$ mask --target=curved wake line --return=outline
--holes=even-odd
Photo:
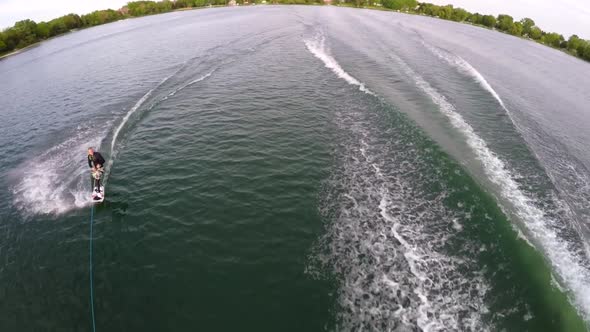
[[[146,101],[153,93],[157,89],[165,83],[172,77],[176,75],[182,69],[182,67],[172,74],[166,77],[161,81],[157,85],[151,89],[139,99],[136,103],[125,115],[116,129],[113,135],[111,142],[111,157],[108,162],[107,173],[105,176],[104,182],[106,186],[108,179],[108,173],[113,163],[113,160],[115,156],[115,152],[114,148],[120,132],[125,125],[128,121],[132,114],[134,114]],[[202,81],[208,78],[214,73],[216,69],[213,69],[208,73],[181,86],[175,89],[159,101],[167,100],[170,97],[174,96],[178,92],[184,89],[189,86]],[[154,106],[152,105],[150,108]]]
[[[422,44],[430,51],[435,55],[457,69],[461,72],[471,77],[478,83],[495,98],[500,105],[507,113],[510,117],[510,113],[503,101],[498,94],[487,81],[482,74],[478,71],[468,62],[459,56],[455,55],[448,54],[431,45],[426,43],[427,42],[422,41]]]
[[[151,89],[139,99],[133,107],[128,111],[115,131],[111,143],[111,154],[115,153],[114,152],[114,147],[119,134],[121,130],[129,119],[132,114],[136,112],[151,95],[155,89],[159,87],[172,77],[176,73],[173,73],[165,78],[153,88]]]
[[[375,95],[372,91],[365,87],[364,83],[361,82],[346,72],[332,56],[330,55],[325,46],[325,37],[319,33],[313,40],[303,40],[308,50],[316,57],[322,61],[325,65],[325,67],[330,69],[339,77],[343,79],[347,82],[352,85],[358,86],[360,91],[364,92],[371,95]]]
[[[395,56],[389,56],[400,65],[409,77],[414,79],[416,85],[429,96],[456,129],[463,133],[466,138],[467,142],[484,166],[484,170],[492,182],[500,188],[502,197],[513,204],[517,214],[529,232],[532,233],[548,257],[553,267],[568,287],[573,293],[573,301],[583,313],[585,319],[590,321],[590,272],[581,259],[568,250],[567,244],[560,240],[553,226],[558,226],[556,221],[546,217],[544,212],[534,204],[534,200],[529,197],[522,191],[502,160],[489,149],[485,141],[476,134],[474,130],[445,98],[420,76],[416,73],[404,62]]]
[[[206,79],[212,75],[216,70],[215,68],[208,73],[198,78],[187,83],[176,89],[172,92],[167,95],[167,96],[163,98],[163,100],[167,100],[168,98],[173,96],[178,92],[193,84],[200,82]]]

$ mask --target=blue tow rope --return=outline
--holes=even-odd
[[[94,301],[93,278],[93,230],[94,208],[94,204],[91,209],[90,226],[89,252],[89,271],[90,293],[91,316],[92,318],[92,331],[95,332],[96,330],[95,318],[94,305]]]

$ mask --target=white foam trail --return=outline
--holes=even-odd
[[[449,120],[451,124],[465,136],[468,144],[482,163],[485,171],[490,180],[499,187],[502,197],[513,205],[516,213],[523,223],[527,230],[541,246],[554,269],[573,294],[570,298],[583,314],[586,320],[590,320],[590,271],[581,258],[570,251],[566,243],[559,237],[554,226],[558,226],[558,222],[547,217],[542,210],[535,205],[535,201],[526,195],[505,165],[503,161],[490,150],[484,140],[478,136],[472,128],[446,99],[427,82],[398,57],[390,55],[415,82],[420,89],[427,94]]]
[[[206,74],[198,78],[187,83],[176,89],[167,95],[164,99],[168,99],[168,98],[173,96],[178,92],[193,84],[200,82],[206,79],[212,75],[215,71],[217,69],[213,69],[213,70]]]
[[[401,224],[396,219],[387,212],[388,206],[391,206],[390,195],[387,189],[383,188],[381,193],[382,197],[379,206],[381,216],[392,225],[391,230],[392,235],[398,240],[404,249],[403,254],[410,267],[410,270],[417,279],[419,283],[418,287],[413,288],[413,292],[417,295],[421,302],[418,308],[417,324],[421,329],[426,331],[433,330],[441,330],[445,327],[439,320],[428,319],[428,312],[433,306],[425,295],[423,282],[429,277],[419,269],[420,262],[424,262],[427,258],[416,248],[405,240],[398,230]]]
[[[208,73],[207,74],[200,77],[192,81],[184,87],[186,87],[188,86],[204,80],[208,78],[214,73],[216,69],[214,69]]]
[[[487,282],[471,258],[449,256],[443,248],[449,239],[460,235],[450,227],[457,215],[446,211],[442,203],[445,197],[444,191],[434,199],[415,187],[412,179],[405,178],[409,172],[416,171],[413,154],[410,149],[391,155],[389,147],[397,142],[385,142],[373,135],[373,119],[368,120],[365,112],[348,111],[343,115],[336,115],[338,125],[350,134],[351,140],[345,140],[345,147],[342,173],[338,172],[335,179],[340,193],[328,200],[337,206],[337,218],[328,230],[331,256],[328,260],[338,276],[342,278],[339,299],[343,309],[340,314],[342,325],[336,330],[347,331],[381,331],[406,330],[439,331],[458,330],[481,331],[488,329],[480,317],[488,311],[483,299],[488,289]]]
[[[124,117],[119,125],[116,129],[113,135],[111,143],[111,154],[114,155],[114,147],[119,134],[121,130],[129,119],[132,114],[136,112],[151,95],[155,89],[156,89],[166,82],[169,78],[173,76],[174,74],[168,76],[158,83],[155,87],[151,89],[139,99],[136,103],[127,113]]]
[[[364,92],[371,95],[374,95],[374,93],[365,87],[364,83],[361,82],[346,72],[334,58],[330,55],[325,46],[325,38],[322,34],[318,34],[314,39],[309,39],[303,40],[308,50],[316,57],[322,61],[325,65],[325,67],[330,69],[339,77],[343,79],[350,84],[358,86],[360,91]]]
[[[424,331],[442,331],[450,328],[449,323],[455,328],[459,325],[453,312],[445,312],[433,302],[440,302],[440,298],[438,298],[431,293],[427,283],[432,282],[431,277],[424,270],[429,270],[428,266],[428,262],[435,261],[439,266],[445,263],[453,264],[453,259],[433,251],[427,251],[423,246],[419,247],[414,244],[407,241],[405,237],[401,233],[402,224],[397,218],[389,213],[388,209],[397,205],[392,202],[392,196],[387,188],[384,185],[381,189],[381,199],[379,203],[379,211],[383,219],[390,223],[391,227],[391,233],[400,243],[404,249],[403,254],[410,268],[411,273],[416,277],[416,285],[412,290],[420,301],[416,314],[417,316],[416,323]],[[472,317],[470,318],[472,330],[486,330],[480,323],[478,318]],[[385,183],[386,180],[378,166],[374,163],[371,163],[377,178]],[[487,290],[487,286],[483,280],[471,280],[482,285],[480,289],[482,297]],[[483,301],[477,304],[471,303],[480,307],[480,313],[487,312],[488,310]],[[436,310],[440,315],[440,319],[431,314]],[[452,220],[453,225],[458,224],[454,217]],[[363,156],[369,161],[367,155],[362,151]],[[432,302],[428,297],[435,297]],[[465,303],[458,303],[459,306]]]
[[[114,154],[114,147],[120,132],[129,119],[131,115],[137,111],[153,93],[157,89],[161,86],[177,73],[178,71],[166,77],[153,88],[151,89],[139,99],[136,103],[127,113],[124,117],[119,125],[116,129],[112,138],[111,145],[111,154],[115,155]],[[204,80],[211,76],[215,72],[215,68],[208,73],[181,86],[175,89],[166,96],[161,100],[165,100],[173,96],[178,92],[182,90],[191,85]],[[109,167],[112,163],[112,157],[109,165]]]
[[[498,94],[487,81],[482,74],[478,71],[468,62],[459,56],[445,52],[423,41],[422,40],[422,44],[430,51],[435,55],[457,69],[464,74],[473,78],[482,87],[492,95],[507,113],[509,112],[503,101]]]

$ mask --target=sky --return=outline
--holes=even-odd
[[[531,17],[542,30],[562,33],[566,38],[572,34],[576,34],[583,38],[590,39],[590,0],[584,0],[442,0],[422,0],[426,2],[431,2],[437,4],[452,4],[472,12],[479,12],[483,14],[508,14],[518,19],[525,17]],[[11,26],[17,21],[28,18],[38,21],[49,20],[70,13],[84,14],[99,9],[118,9],[125,5],[129,0],[0,0],[0,29]]]

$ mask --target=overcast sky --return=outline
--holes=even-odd
[[[446,4],[450,3],[464,8],[470,11],[496,15],[502,13],[509,14],[516,18],[530,17],[544,30],[558,32],[564,34],[566,38],[573,33],[590,40],[590,0],[584,0],[443,0],[427,0],[424,2],[432,2],[438,4]],[[111,8],[116,9],[121,8],[129,0],[0,0],[0,29],[11,26],[17,21],[28,18],[38,21],[47,20],[70,13],[85,14],[94,10]]]

